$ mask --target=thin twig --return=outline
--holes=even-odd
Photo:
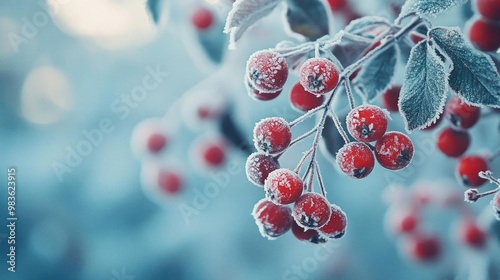
[[[314,133],[318,128],[318,126],[314,126],[312,129],[298,137],[291,142],[289,146],[290,147],[299,142],[303,140]]]
[[[339,119],[335,112],[334,113],[333,109],[329,108],[329,111],[331,115],[331,117],[339,133],[342,137],[344,141],[346,144],[350,142],[349,138],[348,138],[347,134],[343,128]]]
[[[318,182],[323,196],[326,197],[326,189],[324,185],[321,171],[319,165],[317,161],[314,162],[315,166],[317,175]]]
[[[345,80],[344,78],[344,84],[348,99],[350,108],[351,110],[355,108],[354,96],[353,95],[352,88],[350,82],[350,80],[346,78]]]
[[[303,154],[303,155],[299,161],[295,169],[294,168],[294,172],[298,174],[300,171],[302,167],[305,162],[306,158],[312,153],[312,148],[308,150]]]
[[[289,123],[289,126],[292,127],[306,119],[313,115],[315,113],[321,110],[322,109],[324,109],[325,105],[322,105],[310,110],[296,119]]]

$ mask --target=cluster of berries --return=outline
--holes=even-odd
[[[414,153],[414,147],[410,138],[404,134],[396,131],[386,132],[387,128],[387,115],[382,109],[374,105],[362,105],[351,110],[347,116],[347,128],[350,134],[357,142],[353,142],[347,143],[338,151],[336,159],[340,168],[348,177],[362,179],[370,174],[374,167],[376,158],[380,165],[391,170],[399,170],[405,167],[410,163]],[[367,143],[376,141],[374,147]]]
[[[291,229],[296,238],[302,241],[317,243],[325,242],[330,238],[339,238],[344,234],[347,224],[347,218],[344,212],[336,205],[330,204],[324,195],[307,191],[306,185],[297,172],[285,168],[281,168],[277,158],[288,148],[292,140],[291,126],[282,118],[273,117],[264,119],[257,123],[254,130],[254,144],[258,151],[248,157],[246,165],[246,173],[249,180],[256,185],[264,188],[266,197],[256,204],[252,213],[260,231],[263,236],[272,239],[282,235]],[[287,205],[295,203],[292,211]]]
[[[478,49],[485,52],[496,52],[500,46],[500,36],[497,35],[500,33],[500,1],[494,0],[475,0],[475,10],[478,16],[469,20],[469,39],[474,46]]]
[[[137,124],[132,134],[131,141],[131,148],[135,156],[141,160],[142,168],[142,184],[148,193],[168,195],[174,195],[180,193],[185,185],[185,177],[182,169],[174,158],[170,156],[164,157],[175,133],[176,127],[167,113],[165,119],[169,119],[168,123],[159,118],[146,119]],[[203,130],[205,128],[210,128],[212,123],[217,122],[226,109],[225,104],[222,99],[197,92],[191,92],[183,97],[181,106],[174,106],[170,109],[181,109],[183,119],[187,127],[195,131]],[[201,136],[190,144],[190,158],[195,166],[202,170],[219,168],[224,165],[228,148],[226,141],[223,137],[213,133],[208,133]]]
[[[390,202],[391,206],[387,211],[385,221],[386,227],[389,233],[398,237],[403,245],[402,249],[410,258],[420,262],[431,262],[437,260],[442,253],[443,249],[443,243],[438,235],[430,232],[426,229],[422,220],[425,207],[445,207],[455,209],[460,215],[459,222],[454,230],[455,237],[458,242],[468,248],[479,250],[484,249],[488,239],[488,233],[477,222],[470,211],[459,198],[460,197],[453,186],[445,186],[440,183],[433,184],[428,182],[418,182],[409,189],[402,188],[398,198],[392,197]]]
[[[258,151],[249,156],[246,166],[247,179],[256,185],[264,187],[266,198],[258,202],[254,208],[253,215],[262,235],[271,239],[280,236],[291,228],[297,239],[315,243],[323,242],[330,238],[337,238],[343,236],[347,222],[346,216],[338,206],[330,204],[327,199],[320,172],[315,159],[318,141],[327,113],[335,115],[329,104],[341,79],[340,66],[335,64],[332,60],[318,56],[318,51],[314,58],[307,58],[298,68],[299,80],[292,88],[290,95],[290,103],[296,109],[307,113],[290,123],[282,118],[274,117],[264,119],[257,123],[254,129],[254,144]],[[337,153],[336,160],[342,172],[353,178],[364,178],[374,169],[375,159],[384,167],[391,170],[400,170],[410,163],[415,149],[410,139],[402,133],[394,131],[387,132],[387,113],[377,106],[365,105],[353,108],[347,117],[347,127],[350,134],[358,142],[350,142],[337,117],[332,117],[339,131],[346,143]],[[289,75],[289,69],[285,56],[273,50],[261,50],[250,56],[246,66],[245,83],[249,95],[256,100],[272,100],[281,93]],[[317,133],[312,148],[306,152],[295,170],[281,168],[277,159],[292,145],[314,133]],[[309,132],[292,140],[291,127],[305,118],[322,109],[323,115],[319,123]],[[303,177],[299,176],[300,168],[307,157],[312,154],[311,161],[307,170]],[[313,175],[318,176],[318,181],[322,190],[322,194],[312,192]],[[295,203],[292,210],[285,205]],[[377,141],[374,146],[369,143]]]

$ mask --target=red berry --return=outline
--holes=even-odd
[[[277,205],[266,199],[263,199],[255,204],[252,214],[262,236],[267,238],[271,240],[276,238],[282,235],[287,232],[291,228],[293,221],[290,208],[285,206],[281,206]]]
[[[391,131],[393,132],[388,132],[380,139],[376,142],[375,149],[375,155],[378,162],[385,168],[392,170],[399,170],[407,166],[411,161],[413,157],[414,151],[414,147],[411,139],[407,136],[401,133],[396,131]]]
[[[460,241],[469,246],[479,249],[483,247],[486,242],[486,233],[473,222],[469,221],[465,221],[460,224],[458,231]]]
[[[478,49],[485,52],[493,52],[497,50],[500,46],[500,36],[497,35],[500,33],[500,23],[490,21],[480,18],[478,18],[473,21],[468,33],[471,43]]]
[[[249,181],[258,186],[263,186],[269,174],[280,167],[278,161],[271,156],[263,153],[257,152],[253,153],[248,157],[245,168],[247,177]]]
[[[441,252],[441,243],[437,236],[429,236],[415,235],[410,238],[408,243],[409,247],[409,251],[412,257],[418,261],[423,261],[425,262],[434,260],[438,258]]]
[[[470,136],[468,131],[464,131],[455,129],[451,127],[447,127],[440,132],[437,138],[437,146],[440,151],[444,154],[450,157],[458,157],[463,155],[469,146],[470,142]]]
[[[247,62],[246,71],[246,76],[250,82],[253,88],[261,92],[275,92],[282,89],[288,77],[288,67],[283,56],[276,52],[271,50],[263,50],[253,53]]]
[[[398,103],[401,87],[401,86],[397,85],[399,86],[394,86],[390,88],[385,92],[383,93],[382,98],[382,104],[388,111],[393,112],[398,112],[399,110]]]
[[[313,244],[323,243],[327,241],[327,240],[320,236],[319,232],[317,230],[311,229],[305,229],[299,225],[294,221],[293,220],[292,228],[292,232],[293,234],[298,240],[306,242],[315,243]]]
[[[193,142],[191,152],[190,154],[195,163],[199,164],[201,167],[212,168],[217,168],[223,165],[225,161],[226,157],[226,153],[227,147],[225,142],[223,138],[215,137],[204,137],[197,140],[198,141]]]
[[[324,94],[333,90],[337,86],[339,79],[339,73],[335,66],[333,62],[325,58],[310,58],[303,63],[300,69],[300,83],[304,88],[307,91],[314,94]]]
[[[196,28],[200,30],[204,30],[212,26],[212,25],[214,21],[214,17],[212,11],[204,7],[199,7],[192,15],[191,20],[193,24]]]
[[[166,147],[168,143],[168,139],[164,132],[161,124],[161,120],[156,118],[151,118],[143,121],[136,126],[132,134],[131,144],[133,152],[138,156],[149,155],[153,155],[157,154],[162,151]]]
[[[330,238],[336,238],[334,239],[340,238],[344,235],[347,225],[347,218],[346,214],[342,211],[340,207],[336,205],[331,205],[331,215],[329,221],[319,229],[320,234],[325,237]]]
[[[283,205],[292,203],[298,200],[302,193],[304,187],[302,179],[297,175],[299,174],[287,169],[281,168],[275,170],[270,173],[265,181],[264,185],[264,189],[266,193],[266,197],[274,203]]]
[[[480,108],[475,106],[471,106],[466,104],[462,102],[460,98],[455,96],[449,100],[445,108],[445,116],[449,119],[452,124],[456,126],[464,129],[468,129],[472,127],[478,120],[480,116]]]
[[[282,89],[272,92],[270,92],[260,91],[253,87],[247,76],[245,79],[245,82],[248,95],[255,100],[266,101],[272,100],[279,96],[282,91]]]
[[[296,202],[293,208],[292,215],[295,221],[301,226],[307,229],[311,228],[315,229],[319,228],[324,225],[329,221],[331,214],[331,210],[330,205],[326,199],[326,198],[319,194],[309,192],[302,195]]]
[[[261,151],[268,153],[274,154],[279,153],[285,150],[290,145],[292,137],[291,130],[289,124],[282,118],[276,117],[272,117],[263,119],[255,125],[253,133],[254,137],[254,143],[256,148]]]
[[[339,11],[343,9],[346,5],[348,0],[328,0],[328,2],[332,11]]]
[[[488,180],[479,177],[478,173],[482,171],[486,171],[489,169],[487,161],[484,157],[479,156],[475,155],[471,155],[464,157],[458,162],[457,169],[457,175],[460,179],[463,184],[467,187],[478,187],[484,184]]]
[[[406,209],[395,208],[390,210],[388,218],[389,225],[392,230],[399,234],[405,234],[413,232],[417,229],[419,223],[419,219],[417,215],[413,213],[410,210]]]
[[[324,95],[317,96],[308,92],[304,88],[300,83],[297,83],[292,87],[290,97],[290,101],[293,107],[301,111],[307,111],[317,107],[323,104],[325,98]]]
[[[158,133],[154,133],[150,135],[148,139],[148,148],[150,152],[155,153],[156,153],[163,149],[165,146],[167,142],[167,141],[166,137],[162,134]]]
[[[372,105],[361,105],[351,110],[347,116],[347,128],[350,134],[357,140],[361,142],[370,142],[375,141],[379,139],[383,136],[386,131],[387,127],[387,119],[384,111],[380,108],[376,106]]]
[[[496,20],[496,21],[500,20],[500,1],[496,0],[476,0],[476,4],[477,10],[482,17],[492,20]]]
[[[179,192],[182,188],[183,184],[183,179],[181,174],[174,172],[170,170],[164,169],[159,171],[158,178],[158,184],[161,190],[168,194],[175,194]]]
[[[342,172],[351,178],[355,178],[359,179],[364,178],[369,175],[372,171],[374,167],[375,163],[375,159],[372,151],[366,144],[358,142],[352,142],[344,145],[338,152],[336,157],[336,161]]]

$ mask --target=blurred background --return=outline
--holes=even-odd
[[[331,158],[319,156],[330,201],[342,207],[349,217],[348,229],[344,238],[321,245],[300,243],[290,232],[273,241],[262,238],[250,213],[255,203],[264,197],[263,191],[247,180],[244,168],[254,123],[264,117],[280,116],[290,121],[301,115],[290,107],[287,93],[270,102],[258,102],[248,97],[243,80],[246,59],[255,51],[275,46],[280,40],[292,40],[282,24],[283,8],[279,7],[243,36],[235,50],[227,50],[228,38],[222,31],[232,1],[153,1],[153,8],[140,0],[49,0],[25,1],[5,0],[0,2],[0,164],[1,168],[0,219],[5,225],[0,226],[0,279],[111,279],[115,280],[182,279],[500,279],[498,275],[500,230],[486,199],[467,206],[467,212],[488,232],[488,245],[482,250],[469,249],[457,240],[456,228],[464,214],[446,203],[457,198],[461,201],[464,189],[454,177],[455,161],[437,152],[434,146],[435,132],[416,132],[411,135],[417,150],[413,165],[398,174],[377,167],[367,180],[352,180],[338,173]],[[442,240],[442,255],[430,264],[413,261],[404,238],[396,237],[387,226],[388,209],[398,203],[404,205],[405,193],[422,189],[434,194],[443,203],[426,207],[421,220],[425,227]],[[16,273],[8,272],[7,170],[16,167]],[[499,145],[499,114],[481,122],[470,131],[474,136],[469,152],[493,152]],[[359,15],[375,14],[395,17],[391,7],[402,2],[350,0],[350,4]],[[166,149],[155,155],[145,155],[140,127],[164,132]],[[169,193],[157,189],[151,181],[160,167],[176,171],[174,181],[180,183]],[[463,27],[467,17],[471,15],[470,5],[454,9],[435,21],[440,24]],[[280,159],[281,166],[292,168],[311,142],[304,140]],[[221,146],[225,161],[216,168],[205,165],[219,157],[205,155],[207,142]],[[336,33],[351,15],[335,11],[330,23]],[[392,113],[391,130],[404,131],[401,115]],[[310,118],[297,128],[297,135],[308,130],[315,121]],[[192,16],[202,8],[210,11],[212,18],[205,15]],[[289,92],[293,82],[288,82],[282,92]],[[498,159],[491,170],[500,173]],[[401,72],[395,81],[403,81]]]

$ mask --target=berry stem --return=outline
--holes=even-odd
[[[312,45],[308,44],[304,46],[303,46],[286,49],[274,49],[284,57],[288,57],[299,54],[305,53],[310,51],[314,48]]]
[[[308,168],[310,170],[308,186],[308,191],[311,192],[313,191],[313,182],[315,170],[315,166],[314,165],[312,160]],[[316,160],[313,161],[316,162]]]
[[[399,40],[409,32],[416,27],[422,23],[421,18],[415,17],[410,23],[399,30],[396,34],[392,35],[386,35],[384,38],[388,39],[384,42],[381,42],[381,44],[354,63],[345,68],[341,75],[342,77],[348,77],[355,71],[365,62],[380,52],[384,50]]]
[[[319,48],[320,46],[319,42],[316,42],[315,45],[315,58],[319,58],[320,56]]]
[[[324,109],[325,105],[322,105],[310,110],[296,119],[289,123],[289,126],[292,127],[308,118],[314,114],[322,109]]]
[[[318,128],[318,126],[316,126],[307,132],[301,135],[292,141],[289,146],[290,147],[295,144],[303,140],[314,133]]]
[[[329,108],[329,111],[331,115],[331,117],[339,133],[342,137],[344,141],[346,144],[350,142],[350,141],[345,131],[342,126],[340,121],[338,117],[335,113],[333,109]]]
[[[321,173],[321,171],[319,165],[317,161],[315,161],[314,163],[317,171],[317,177],[320,188],[323,196],[326,198],[326,189],[324,185],[323,180]]]
[[[344,84],[348,99],[350,107],[351,111],[352,110],[355,108],[355,104],[352,89],[351,84],[349,80],[350,79],[344,79]]]
[[[500,187],[500,180],[494,177],[492,172],[488,170],[489,171],[482,172],[484,171],[479,172],[479,177],[486,179],[490,181],[490,183],[494,183],[495,184],[499,187]]]
[[[306,158],[312,153],[312,148],[308,150],[307,150],[301,158],[298,163],[295,169],[294,170],[295,173],[300,173],[300,170],[305,162]]]

